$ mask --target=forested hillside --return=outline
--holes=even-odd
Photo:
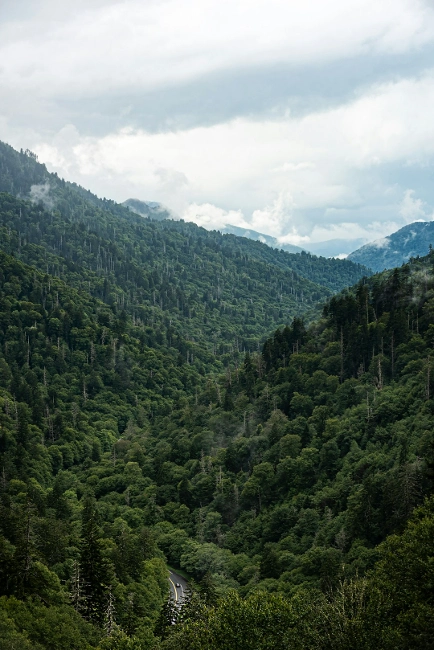
[[[393,532],[401,529],[413,509],[432,488],[433,443],[432,312],[434,308],[432,258],[412,263],[388,275],[378,276],[333,299],[325,306],[323,319],[306,330],[299,319],[267,341],[261,355],[247,356],[241,373],[228,375],[218,393],[210,394],[210,413],[172,414],[173,441],[179,446],[181,430],[207,430],[195,476],[189,471],[189,490],[181,500],[196,516],[180,528],[203,540],[202,545],[188,540],[180,547],[181,529],[173,534],[167,524],[159,525],[164,532],[161,542],[170,559],[198,576],[207,569],[215,573],[216,584],[229,582],[245,593],[257,588],[295,593],[301,585],[329,589],[341,579],[365,572],[377,559],[376,545]],[[163,495],[167,494],[171,481],[158,477]],[[179,466],[177,452],[169,458]]]
[[[209,609],[197,603],[178,635],[200,634],[200,619],[210,616],[218,627],[229,608],[263,608],[267,620],[276,606],[296,621],[308,607],[312,621],[307,633],[323,648],[317,632],[338,605],[321,601],[321,595],[339,588],[340,580],[353,580],[369,571],[380,557],[390,560],[389,545],[401,545],[400,537],[379,550],[378,543],[403,528],[412,511],[432,489],[433,446],[432,377],[430,369],[433,342],[431,316],[433,310],[431,259],[414,263],[335,298],[325,307],[323,320],[307,329],[297,320],[266,343],[261,355],[246,355],[243,367],[206,384],[189,364],[182,363],[175,349],[147,347],[142,331],[127,315],[117,315],[105,305],[4,255],[1,260],[2,428],[2,583],[6,638],[27,636],[42,647],[84,647],[98,643],[99,626],[113,618],[126,634],[134,634],[140,647],[152,647],[152,629],[165,636],[167,629],[156,620],[166,594],[163,556],[199,580],[208,575],[214,586],[205,593],[223,594],[232,587],[242,595],[266,593]],[[74,642],[49,634],[49,621],[62,620]],[[390,607],[390,635],[402,634]],[[97,557],[97,572],[88,568],[87,553]],[[428,508],[421,517],[430,531],[433,519]],[[294,597],[289,602],[265,594],[277,592]],[[369,589],[369,583],[354,582],[352,589]],[[374,615],[360,604],[359,617]],[[396,606],[405,612],[412,603],[405,600]],[[409,562],[414,551],[410,529]]]
[[[49,212],[41,204],[34,205],[0,193],[0,224],[1,248],[21,260],[47,273],[63,279],[71,286],[83,289],[105,302],[129,313],[136,320],[156,333],[165,333],[169,339],[173,328],[189,341],[192,354],[209,354],[237,358],[240,351],[258,349],[259,341],[278,324],[301,314],[311,317],[318,309],[318,301],[331,294],[327,288],[316,285],[288,268],[286,259],[268,262],[245,255],[239,246],[237,238],[226,239],[191,226],[191,236],[186,233],[190,225],[173,222],[156,223],[139,217],[138,223],[130,223],[103,211],[89,212],[96,220],[92,226],[82,221],[68,220],[59,211]]]
[[[152,222],[83,200],[85,216],[22,200],[5,193],[1,197],[0,322],[0,648],[62,650],[171,648],[177,645],[195,649],[270,648],[430,648],[434,629],[433,576],[434,385],[432,362],[434,347],[434,255],[361,281],[352,288],[329,298],[315,322],[307,322],[324,290],[291,269],[287,256],[250,241],[249,255],[236,237],[223,237],[180,222]],[[188,574],[194,591],[181,611],[168,606],[167,562]],[[273,323],[286,322],[290,322],[258,345]],[[28,156],[17,154],[32,170],[40,167]]]
[[[22,204],[19,228],[21,242],[38,244],[58,258],[71,259],[85,263],[100,279],[114,282],[125,295],[124,300],[138,302],[143,298],[167,309],[166,286],[162,286],[162,277],[172,285],[175,276],[184,283],[190,310],[197,299],[211,303],[208,308],[235,306],[234,312],[246,312],[263,288],[273,301],[275,308],[270,315],[275,322],[286,322],[288,318],[306,312],[316,301],[325,299],[328,290],[334,292],[353,284],[369,272],[366,268],[350,262],[316,257],[306,253],[294,255],[275,250],[261,243],[217,232],[209,232],[193,224],[180,221],[153,222],[140,217],[121,205],[99,198],[73,183],[69,183],[48,172],[30,152],[18,152],[0,142],[0,190],[23,199],[30,199],[39,209],[39,214],[29,215]],[[151,267],[161,278],[149,296],[136,274],[140,272],[146,277]],[[209,294],[194,296],[194,290],[202,278]],[[52,273],[59,272],[53,259]],[[249,324],[256,319],[249,314]],[[251,299],[242,295],[247,291]]]

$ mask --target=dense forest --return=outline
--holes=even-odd
[[[88,210],[88,221],[61,207],[22,198],[46,177],[24,172],[41,168],[31,155],[13,153],[22,175],[2,159],[0,286],[0,648],[61,650],[170,648],[179,643],[191,649],[431,648],[434,629],[433,579],[434,381],[431,367],[434,350],[434,254],[411,261],[402,268],[359,280],[353,287],[333,296],[334,287],[314,282],[291,268],[293,256],[181,223],[141,220],[110,203],[106,206],[80,188],[69,188]],[[168,602],[167,563],[187,573],[192,591],[182,609]],[[306,255],[306,268],[317,260]],[[321,310],[315,304],[328,298]]]
[[[317,311],[317,306],[331,294],[355,283],[368,273],[367,268],[347,261],[315,257],[306,253],[291,255],[247,239],[204,230],[191,223],[168,220],[159,222],[146,219],[111,201],[99,199],[86,190],[48,173],[45,166],[36,161],[34,156],[16,152],[0,142],[0,193],[0,238],[3,250],[40,269],[65,280],[71,285],[85,289],[106,302],[115,304],[161,328],[168,319],[189,338],[221,354],[256,349],[259,342],[279,325],[289,322],[296,316],[312,317]],[[22,201],[13,200],[11,194]]]

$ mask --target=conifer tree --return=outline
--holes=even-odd
[[[106,610],[109,587],[108,564],[102,553],[102,542],[98,523],[98,515],[94,497],[86,496],[82,516],[81,549],[80,563],[81,575],[83,583],[83,590],[84,604],[83,609],[85,616],[98,625],[103,625]]]
[[[170,597],[163,605],[161,609],[159,617],[157,620],[154,631],[155,634],[162,639],[168,638],[172,627],[177,621],[179,614],[179,609],[172,599]]]

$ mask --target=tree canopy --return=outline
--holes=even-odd
[[[411,261],[400,269],[363,279],[335,296],[326,281],[317,284],[297,271],[291,256],[177,222],[150,222],[48,175],[53,206],[4,193],[0,198],[0,595],[0,641],[4,648],[167,648],[178,642],[192,648],[428,648],[434,631],[432,594],[434,442],[433,326],[434,298],[433,255]],[[1,148],[0,188],[27,196],[34,184],[46,183],[47,172],[32,156]],[[192,592],[181,610],[168,605],[168,564],[188,574]],[[321,311],[316,304],[328,297]]]

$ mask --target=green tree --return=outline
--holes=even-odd
[[[99,526],[99,518],[94,497],[85,496],[82,514],[82,524],[80,546],[80,573],[83,586],[82,591],[84,601],[83,606],[83,613],[90,620],[100,626],[103,624],[106,610],[110,582],[108,562],[103,553],[103,546]]]

